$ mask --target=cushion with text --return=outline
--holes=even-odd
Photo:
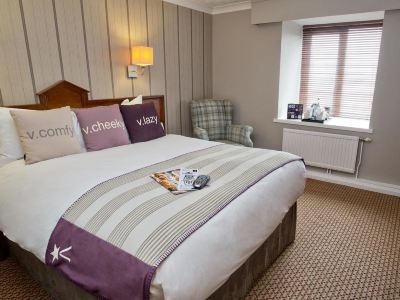
[[[81,153],[81,148],[77,137],[74,131],[70,107],[63,108],[43,111],[19,110],[11,110],[10,113],[15,123],[25,157],[26,164],[30,164],[45,160],[77,153]]]
[[[145,103],[145,104],[130,106],[120,106],[121,111],[132,143],[143,142],[158,138],[164,136],[165,134],[164,130],[157,112],[153,103]]]
[[[94,107],[92,108],[75,109],[73,110],[77,116],[85,143],[87,151],[95,151],[113,147],[125,145],[130,143],[129,137],[118,105],[116,103],[115,105]]]

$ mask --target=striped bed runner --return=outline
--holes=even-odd
[[[93,293],[106,298],[119,299],[138,299],[149,298],[149,291],[152,278],[158,266],[188,237],[243,192],[273,171],[292,161],[301,159],[289,153],[252,148],[239,147],[228,145],[220,145],[193,152],[113,178],[94,187],[78,199],[66,212],[57,224],[50,239],[46,256],[46,263],[55,267],[75,282]],[[211,179],[209,186],[201,190],[178,195],[174,195],[149,177],[152,173],[181,167],[200,169],[200,173],[210,175]]]

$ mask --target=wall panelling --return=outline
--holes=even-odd
[[[23,20],[21,12],[20,2],[13,0],[2,0],[0,3],[0,104],[5,105],[31,104],[35,102],[35,89],[33,80],[31,74],[28,46],[25,37]]]
[[[133,96],[133,87],[132,80],[127,77],[127,71],[126,66],[130,64],[130,42],[128,20],[127,0],[113,0],[111,1],[107,1],[108,23],[109,29],[109,37],[111,52],[112,73],[114,86],[114,97],[118,98],[120,97]]]
[[[29,45],[30,53],[35,83],[37,91],[39,91],[47,87],[53,83],[62,79],[62,71],[55,20],[52,0],[38,0],[34,1],[28,0],[22,0],[22,7],[26,25],[26,32]]]
[[[109,40],[108,35],[107,15],[106,6],[106,0],[81,0],[83,3],[84,25],[86,34],[86,44],[88,56],[88,62],[91,87],[91,99],[114,98],[113,83],[113,77],[111,71],[111,57]]]
[[[166,96],[168,99],[167,107],[168,121],[168,128],[170,132],[181,134],[181,123],[180,117],[181,109],[180,105],[179,64],[179,47],[178,24],[178,8],[176,5],[164,2],[164,20],[165,42],[165,57],[169,59],[165,59],[166,85]]]
[[[62,62],[64,75],[64,79],[84,88],[89,90],[89,77],[87,64],[85,43],[81,5],[80,0],[55,0],[55,4],[57,27],[59,36]]]
[[[0,105],[13,105],[35,103],[37,92],[59,80],[64,79],[90,90],[90,99],[101,99],[133,96],[138,95],[162,94],[166,96],[167,130],[171,133],[191,135],[190,100],[211,96],[212,92],[211,16],[206,14],[159,0],[0,0]],[[143,76],[134,80],[127,78],[126,66],[130,63],[130,49],[138,45],[147,45],[154,48],[154,65],[146,69]]]
[[[179,7],[178,12],[178,21],[179,43],[179,56],[180,78],[181,113],[181,130],[183,135],[191,135],[190,101],[193,99],[193,85],[192,54],[192,35],[191,10],[183,7]]]
[[[200,99],[204,98],[204,43],[204,36],[203,31],[204,27],[203,18],[203,13],[196,11],[192,11],[192,53],[193,81],[193,99]]]
[[[128,7],[130,39],[130,44],[131,48],[134,46],[148,46],[147,21],[147,17],[146,0],[128,0]],[[150,95],[150,75],[147,67],[143,75],[133,81],[135,95]]]

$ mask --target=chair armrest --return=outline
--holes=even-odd
[[[193,130],[194,137],[199,139],[208,140],[209,140],[209,137],[207,131],[205,129],[198,127],[194,127]]]
[[[246,125],[228,125],[226,129],[226,139],[233,142],[241,144],[248,147],[253,147],[253,143],[250,137],[253,131],[253,127]]]

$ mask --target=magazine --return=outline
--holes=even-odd
[[[154,180],[174,194],[179,194],[194,190],[193,183],[196,179],[198,177],[199,171],[198,169],[194,169],[178,168],[180,169],[175,169],[167,171],[154,173],[151,176]]]
[[[189,169],[182,168],[180,171],[178,187],[178,191],[185,191],[192,190],[194,189],[193,184],[196,179],[198,176],[199,170],[197,169]]]

